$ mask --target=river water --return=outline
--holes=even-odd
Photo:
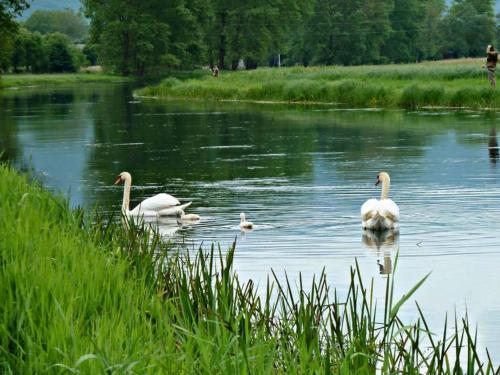
[[[301,271],[306,283],[325,268],[330,282],[342,293],[346,290],[350,268],[357,258],[366,280],[374,278],[377,297],[382,305],[386,273],[391,272],[397,250],[399,257],[396,274],[396,297],[407,291],[427,273],[432,274],[415,296],[434,328],[441,328],[446,313],[462,315],[467,310],[471,321],[478,324],[478,335],[481,345],[488,347],[495,361],[500,361],[500,173],[496,128],[499,124],[497,112],[454,111],[443,109],[419,112],[364,110],[349,110],[326,106],[164,101],[132,98],[132,86],[120,84],[87,84],[62,87],[38,87],[4,91],[0,97],[0,149],[5,151],[2,156],[22,171],[32,168],[48,188],[68,195],[72,204],[107,212],[120,212],[122,187],[112,185],[119,171],[128,171],[133,175],[132,206],[152,194],[167,192],[193,204],[187,211],[203,216],[199,225],[178,226],[174,220],[161,220],[160,231],[171,240],[197,247],[218,243],[224,250],[237,239],[235,268],[243,280],[253,279],[262,285],[272,269],[283,279],[285,270],[293,281]],[[379,196],[380,190],[372,185],[381,169],[391,174],[391,197],[401,208],[401,227],[399,236],[390,234],[384,238],[364,234],[360,225],[359,208],[366,199]],[[257,226],[246,234],[238,229],[240,211]],[[409,323],[417,317],[413,299],[402,309],[401,316]]]

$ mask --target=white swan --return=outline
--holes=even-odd
[[[252,229],[253,227],[253,223],[249,221],[246,221],[245,215],[244,213],[240,213],[240,225],[239,225],[241,229]]]
[[[132,178],[129,172],[122,172],[116,179],[115,184],[124,183],[124,187],[122,207],[122,212],[127,216],[142,216],[146,217],[157,216],[155,217],[164,216],[176,216],[180,210],[183,210],[191,204],[191,202],[181,205],[177,198],[165,193],[161,193],[144,200],[132,210],[129,209],[130,193]]]
[[[361,207],[361,216],[363,229],[380,230],[393,229],[397,230],[399,226],[399,219],[400,215],[398,206],[390,199],[388,197],[390,185],[390,179],[389,174],[385,172],[381,172],[377,177],[375,185],[382,183],[382,191],[380,200],[372,199],[367,200]]]

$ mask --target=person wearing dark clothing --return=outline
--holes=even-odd
[[[487,59],[486,66],[488,74],[488,79],[492,87],[494,88],[496,87],[496,83],[495,72],[498,58],[498,54],[495,49],[493,45],[488,45],[487,50]]]

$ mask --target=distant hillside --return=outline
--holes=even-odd
[[[35,10],[43,9],[44,10],[57,10],[69,8],[75,11],[79,10],[81,5],[79,0],[31,0],[30,3],[31,3],[30,8],[25,11],[20,18],[25,19],[29,17]]]

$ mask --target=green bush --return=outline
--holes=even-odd
[[[80,61],[78,61],[78,53],[72,48],[70,39],[62,33],[53,33],[48,35],[45,41],[45,45],[48,61],[48,71],[57,73],[64,72],[75,72],[79,66]]]

